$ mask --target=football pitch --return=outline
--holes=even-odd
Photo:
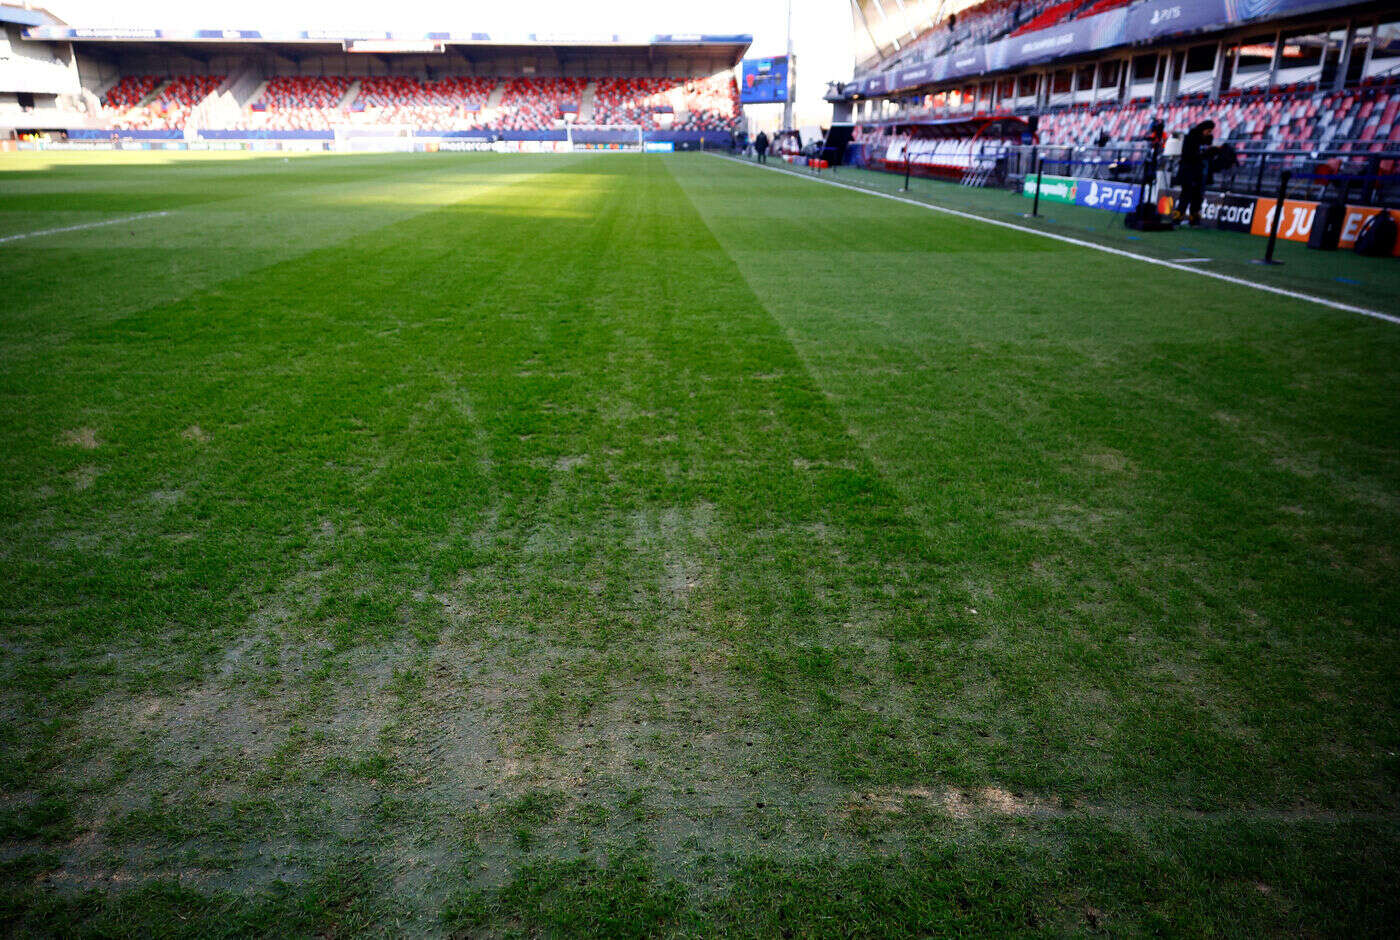
[[[0,576],[0,931],[10,935],[505,935],[1388,934],[1400,921],[1400,324],[713,156],[439,154],[290,157],[23,154],[0,157]],[[1218,231],[1125,242],[1119,218],[1056,207],[1060,233],[1162,258],[1210,254],[1214,271],[1400,316],[1400,263],[1280,246],[1281,270],[1251,269],[1261,241]],[[1011,223],[1027,200],[923,182],[914,197]],[[898,179],[845,172],[851,185],[893,190]]]

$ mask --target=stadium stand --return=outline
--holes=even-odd
[[[1230,145],[1212,179],[1224,192],[1261,197],[1278,191],[1287,169],[1291,198],[1321,200],[1347,194],[1371,205],[1400,205],[1400,17],[1392,6],[1301,0],[1232,5],[1219,12],[1157,0],[1060,0],[1006,4],[993,0],[958,10],[955,3],[937,6],[939,19],[909,43],[902,37],[883,45],[878,23],[913,23],[902,0],[863,0],[852,8],[855,45],[876,46],[880,55],[862,60],[850,82],[832,82],[833,121],[856,125],[839,153],[848,162],[893,172],[911,173],[960,179],[965,185],[1021,185],[1038,167],[1049,163],[1046,173],[1123,183],[1147,163],[1149,128],[1160,119],[1166,134],[1157,184],[1170,196],[1181,139],[1191,127],[1207,119],[1215,121],[1214,142]],[[1036,118],[1039,133],[988,147],[976,140],[976,122]],[[998,164],[987,173],[984,158]]]
[[[506,81],[495,125],[504,129],[517,130],[547,130],[563,124],[566,114],[577,114],[588,82],[580,78],[519,78]]]
[[[344,125],[364,126],[387,125],[446,131],[488,127],[529,131],[552,130],[577,116],[590,80],[582,78],[517,78],[501,80],[469,76],[450,76],[427,81],[413,76],[374,76],[362,78],[353,102],[344,104],[355,80],[347,77],[305,76],[274,76],[246,109],[239,126],[249,129],[283,131],[324,130]],[[592,125],[732,132],[741,125],[741,108],[737,83],[730,73],[704,78],[597,78]],[[166,80],[153,76],[123,76],[102,99],[114,129],[177,129],[184,128],[194,107],[226,81],[226,75],[185,75]],[[496,88],[503,89],[499,105],[488,113],[487,103]],[[139,104],[159,89],[159,95],[146,105]]]
[[[261,96],[250,106],[244,120],[244,126],[251,129],[282,130],[325,130],[344,122],[345,115],[340,106],[351,86],[351,79],[340,76],[276,76],[269,80]]]
[[[657,115],[674,115],[675,107],[673,93],[682,86],[683,79],[620,78],[599,80],[595,95],[594,122],[603,125],[635,124],[651,130],[659,125]]]
[[[450,77],[429,81],[406,76],[367,77],[361,80],[359,93],[349,109],[352,123],[369,124],[408,125],[423,129],[440,130],[467,129],[480,126],[481,114],[496,84],[495,80],[473,77]]]
[[[899,52],[882,63],[883,67],[913,64],[955,49],[963,49],[1007,35],[1015,28],[1038,15],[1052,4],[1052,0],[986,0],[945,17],[929,26]],[[1132,0],[1112,0],[1116,2],[1128,3]]]
[[[1099,14],[1130,5],[1133,0],[1098,0],[1088,7],[1081,11],[1076,18],[1082,18]]]
[[[113,127],[127,129],[184,129],[194,109],[201,101],[220,87],[227,77],[223,75],[183,75],[172,78],[160,89],[160,93],[155,100],[143,106],[131,107],[115,115],[113,119]]]
[[[1022,35],[1055,26],[1071,18],[1074,14],[1083,4],[1084,0],[1065,0],[1047,8],[1014,30],[1011,35],[1015,36]]]
[[[128,75],[120,78],[116,84],[104,94],[102,101],[104,107],[118,111],[123,111],[137,106],[140,102],[154,91],[160,81],[157,77],[148,75]]]
[[[1041,117],[1040,140],[1046,143],[1086,145],[1104,138],[1119,143],[1143,138],[1153,117],[1164,120],[1167,133],[1183,132],[1206,118],[1217,122],[1216,139],[1237,144],[1260,144],[1279,149],[1325,149],[1335,144],[1351,150],[1379,149],[1384,141],[1400,141],[1400,122],[1395,119],[1400,106],[1400,86],[1374,85],[1341,91],[1238,95],[1212,100],[1203,96],[1159,106],[1143,103],[1101,108],[1078,107],[1047,113]]]
[[[580,145],[624,150],[641,148],[646,133],[658,149],[732,145],[745,123],[734,73],[752,41],[746,34],[659,35],[646,42],[607,33],[567,40],[556,47],[511,36],[439,33],[381,43],[370,55],[349,55],[372,41],[324,30],[146,30],[73,28],[55,20],[14,41],[50,69],[48,100],[30,104],[29,95],[0,95],[0,141],[34,129],[56,143],[81,140],[115,146],[238,148],[259,140],[259,149],[472,149],[506,143],[516,150],[568,150]]]
[[[688,80],[682,87],[687,115],[678,125],[679,129],[703,131],[733,131],[739,129],[741,121],[741,109],[738,85],[732,75],[727,73],[698,80]]]

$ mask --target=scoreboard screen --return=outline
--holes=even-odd
[[[784,103],[789,100],[789,65],[787,56],[769,58],[747,59],[742,62],[740,90],[740,99],[742,104]]]

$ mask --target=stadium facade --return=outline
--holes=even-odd
[[[744,126],[735,71],[752,40],[749,35],[696,35],[423,33],[199,29],[89,28],[69,26],[47,11],[0,5],[7,55],[0,59],[0,135],[11,146],[133,146],[194,148],[435,150],[484,148],[530,150],[677,148],[730,144]]]
[[[1317,204],[1330,201],[1352,206],[1358,224],[1378,206],[1400,206],[1400,10],[1392,3],[1350,3],[1334,0],[950,0],[850,0],[858,59],[853,79],[829,83],[835,122],[850,122],[851,144],[836,157],[876,169],[955,179],[974,185],[1004,185],[1046,198],[1128,213],[1144,195],[1143,183],[1170,207],[1175,151],[1189,127],[1214,120],[1216,144],[1229,143],[1234,162],[1214,173],[1206,214],[1220,225],[1264,234],[1282,194],[1285,211],[1302,219],[1282,236],[1306,241]],[[1158,176],[1146,179],[1150,130],[1160,120],[1162,158]]]

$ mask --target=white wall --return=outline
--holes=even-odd
[[[0,32],[0,91],[33,93],[46,95],[77,94],[80,90],[78,75],[69,46],[63,43],[30,42],[21,38],[19,26],[6,25]]]

